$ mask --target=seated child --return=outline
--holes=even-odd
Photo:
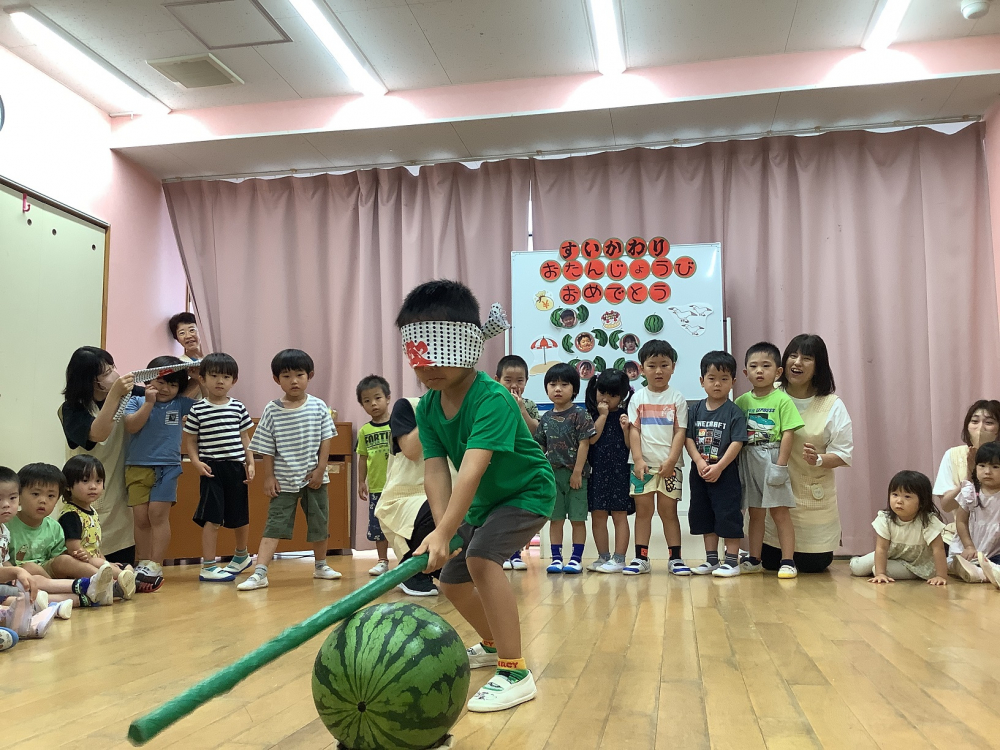
[[[520,413],[533,436],[537,429],[540,417],[537,405],[531,400],[522,397],[529,377],[528,365],[523,358],[517,355],[507,355],[499,360],[496,371],[496,380],[509,390],[519,407]],[[527,565],[521,557],[521,550],[517,550],[503,566],[503,570],[527,570]]]
[[[493,307],[485,326],[479,324],[479,303],[468,288],[454,281],[438,280],[419,285],[408,294],[397,317],[405,351],[417,377],[430,391],[421,399],[416,414],[425,461],[425,490],[437,525],[413,554],[429,553],[428,572],[443,565],[440,578],[443,593],[478,633],[481,642],[468,650],[471,668],[497,668],[496,674],[468,702],[469,711],[484,712],[506,710],[536,697],[536,685],[523,657],[516,599],[501,564],[530,541],[552,513],[556,488],[551,466],[528,430],[515,400],[506,388],[475,368],[486,339],[509,327],[498,304]],[[457,532],[463,540],[462,549],[452,554],[449,545]],[[452,483],[448,459],[458,468],[458,479]]]
[[[980,559],[1000,565],[1000,442],[988,442],[978,448],[975,458],[976,465],[974,482],[964,481],[957,490],[948,491],[941,497],[942,510],[951,511],[960,508],[968,513],[967,521],[957,517],[956,523],[957,535],[950,548],[949,573],[967,582],[980,583],[989,580],[981,567]]]
[[[273,378],[285,395],[267,404],[250,443],[250,450],[263,454],[264,492],[271,499],[254,572],[236,587],[242,591],[266,588],[269,584],[267,573],[280,539],[291,539],[294,531],[296,505],[301,503],[307,524],[307,541],[313,545],[314,557],[313,579],[339,579],[342,575],[330,567],[326,561],[329,532],[329,500],[326,485],[330,481],[326,472],[332,438],[337,434],[328,406],[321,400],[307,393],[309,382],[314,377],[314,362],[307,353],[296,349],[286,349],[276,354],[271,363]]]
[[[868,577],[871,583],[891,583],[896,580],[923,579],[932,586],[947,586],[947,563],[942,535],[945,525],[933,500],[931,480],[919,471],[901,471],[892,478],[889,485],[887,507],[878,514],[872,525],[877,535],[876,550],[864,556],[851,558],[850,565],[852,576]]]
[[[239,401],[229,397],[229,391],[238,380],[239,369],[236,360],[225,353],[210,353],[201,362],[199,374],[206,396],[192,406],[183,428],[183,444],[185,452],[200,475],[200,500],[193,519],[202,529],[202,568],[198,580],[209,582],[231,582],[251,564],[248,550],[249,526],[248,485],[256,475],[253,452],[249,450],[250,435],[253,425],[245,406]],[[234,554],[229,564],[222,567],[215,565],[219,527],[233,529],[235,538]]]
[[[357,400],[372,419],[358,430],[357,454],[365,459],[360,460],[358,466],[358,495],[361,500],[368,502],[368,517],[367,540],[377,543],[378,563],[369,570],[369,575],[376,577],[388,571],[388,543],[376,516],[376,508],[385,485],[387,464],[390,452],[391,436],[389,409],[390,387],[385,379],[377,375],[369,375],[361,380],[356,388]]]
[[[548,573],[580,574],[582,570],[582,557],[586,540],[586,522],[588,511],[587,478],[591,470],[587,462],[590,440],[597,432],[589,412],[572,402],[579,395],[580,375],[572,365],[559,363],[547,370],[544,379],[547,394],[553,404],[553,409],[542,414],[535,436],[553,470],[556,483],[555,503],[550,518],[550,539],[552,560],[547,569]],[[564,523],[567,518],[571,522],[573,546],[571,558],[564,563],[562,552]]]
[[[766,518],[769,512],[775,525],[782,551],[777,578],[788,579],[796,577],[798,573],[793,557],[795,546],[795,530],[789,509],[797,506],[787,470],[795,432],[805,425],[791,397],[773,384],[782,376],[781,355],[775,344],[760,342],[749,348],[746,353],[744,373],[753,389],[734,400],[746,417],[749,442],[741,451],[739,463],[744,505],[749,512],[749,556],[740,566],[743,573],[763,573],[761,560]]]
[[[0,561],[0,582],[18,580],[26,591],[39,590],[49,594],[46,600],[62,600],[72,593],[80,606],[112,605],[114,579],[111,565],[106,563],[97,568],[77,560],[67,553],[62,528],[50,515],[66,482],[58,467],[46,464],[29,464],[21,469],[14,481],[2,479],[11,470],[0,471],[0,495],[7,496],[6,511],[0,512],[0,524],[6,524],[0,531],[7,544],[0,543],[4,559]],[[12,518],[12,511],[19,501],[22,509]],[[11,570],[11,562],[24,572]],[[25,572],[32,578],[30,582],[25,579]]]
[[[163,563],[171,537],[169,515],[172,505],[176,503],[177,481],[181,474],[181,446],[182,423],[195,401],[179,394],[186,390],[189,380],[188,370],[181,370],[155,379],[147,384],[144,395],[130,397],[125,410],[125,431],[133,437],[127,442],[125,478],[129,505],[133,509],[136,551],[139,562],[136,570],[137,590],[142,593],[156,592],[163,584]],[[183,363],[178,357],[162,356],[151,360],[146,367],[153,368]]]
[[[67,552],[77,560],[92,567],[93,571],[85,571],[81,568],[77,573],[95,574],[107,561],[101,553],[101,527],[98,513],[92,506],[104,493],[105,473],[102,461],[88,454],[80,454],[69,459],[62,469],[66,484],[64,488],[64,506],[58,521],[63,531]],[[136,589],[135,573],[131,567],[112,564],[112,573],[115,580],[114,597],[128,600],[132,598]]]
[[[686,444],[692,463],[690,475],[691,491],[689,518],[691,534],[703,536],[706,550],[706,562],[691,570],[692,574],[731,578],[740,575],[739,550],[743,534],[742,493],[737,458],[747,438],[746,419],[742,411],[729,398],[737,370],[737,362],[729,352],[713,351],[705,354],[700,363],[700,381],[707,397],[696,404],[689,414]],[[718,546],[721,537],[725,541],[725,556],[720,565]]]

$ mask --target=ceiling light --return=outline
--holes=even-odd
[[[34,8],[22,6],[6,9],[18,30],[33,42],[59,67],[60,71],[71,76],[83,86],[111,102],[120,109],[110,114],[168,114],[170,109],[109,63]]]
[[[895,39],[901,22],[912,0],[885,0],[877,12],[877,16],[869,34],[862,43],[862,47],[867,50],[879,50],[886,49]]]
[[[380,96],[386,93],[387,89],[355,44],[339,20],[322,0],[289,0],[293,6],[332,55],[354,88],[365,95]]]
[[[622,73],[626,68],[619,31],[618,14],[615,0],[590,0],[591,17],[595,42],[597,47],[598,71],[604,75],[614,75]]]

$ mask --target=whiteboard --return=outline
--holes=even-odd
[[[699,383],[701,357],[709,351],[725,349],[725,320],[721,244],[676,245],[638,238],[621,241],[613,239],[568,241],[555,251],[512,252],[512,317],[511,352],[524,358],[530,368],[525,396],[542,405],[551,405],[543,385],[545,371],[555,362],[571,362],[581,374],[581,401],[590,375],[605,368],[623,369],[633,377],[633,387],[642,386],[637,349],[651,338],[666,340],[678,351],[677,367],[671,382],[689,401],[705,397]]]
[[[104,314],[105,274],[105,229],[29,197],[30,211],[23,211],[22,192],[0,182],[0,267],[4,287],[0,299],[0,349],[6,361],[0,372],[0,462],[15,470],[30,462],[47,462],[61,467],[65,461],[66,444],[56,412],[62,403],[66,367],[73,350],[84,345],[101,346]]]

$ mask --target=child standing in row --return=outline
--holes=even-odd
[[[692,573],[681,556],[681,531],[676,507],[682,493],[682,457],[688,421],[687,400],[669,383],[677,363],[677,352],[668,342],[654,339],[646,342],[637,353],[648,385],[635,393],[628,406],[628,417],[632,428],[629,435],[633,469],[637,482],[630,490],[636,505],[635,533],[636,539],[636,557],[623,570],[624,575],[637,575],[651,572],[648,552],[654,507],[660,515],[669,549],[668,571],[675,575],[686,576]]]
[[[708,397],[698,402],[690,414],[686,445],[693,464],[690,473],[691,495],[689,514],[690,530],[693,535],[703,535],[707,561],[691,570],[693,574],[732,578],[740,574],[739,551],[743,533],[742,494],[737,458],[747,438],[746,419],[741,409],[729,400],[737,369],[736,359],[726,351],[712,351],[703,356],[700,365],[700,381]],[[720,565],[718,546],[720,537],[725,540],[725,559]]]
[[[793,559],[795,532],[789,509],[796,506],[787,468],[795,432],[805,425],[792,399],[782,390],[775,388],[774,384],[783,374],[780,351],[771,342],[761,342],[749,348],[746,354],[744,374],[751,383],[752,390],[738,397],[735,403],[745,414],[748,442],[740,454],[740,476],[743,492],[743,504],[749,511],[749,557],[740,565],[742,573],[759,573],[763,571],[761,559],[766,517],[769,512],[775,525],[782,552],[778,578],[785,579],[797,577],[797,570]]]
[[[255,476],[254,454],[249,448],[252,421],[247,410],[241,402],[228,396],[229,392],[238,380],[238,363],[226,353],[211,353],[201,360],[200,375],[205,397],[192,406],[184,425],[184,449],[200,476],[200,499],[193,519],[202,529],[202,567],[198,580],[209,582],[231,582],[251,564],[248,548],[249,526],[248,485]],[[234,554],[229,564],[222,567],[215,565],[219,527],[232,529],[236,538]]]
[[[524,359],[517,355],[506,355],[499,360],[496,370],[496,380],[509,390],[519,407],[520,413],[530,432],[534,435],[538,427],[540,416],[537,406],[532,400],[523,397],[529,374],[528,366]],[[503,566],[504,570],[527,570],[527,564],[522,558],[522,551],[518,549]]]
[[[134,513],[136,552],[139,562],[136,572],[137,588],[142,593],[156,592],[163,584],[163,563],[171,537],[169,518],[171,508],[176,502],[177,482],[181,474],[181,445],[182,423],[194,402],[191,398],[180,395],[187,388],[189,377],[185,369],[155,379],[147,384],[144,396],[132,396],[125,407],[125,431],[132,436],[127,445],[125,477],[130,506]],[[174,356],[160,356],[149,362],[148,369],[183,363]]]
[[[598,552],[598,558],[588,566],[588,570],[604,573],[620,573],[624,570],[630,535],[627,516],[635,513],[635,502],[630,494],[629,435],[628,404],[631,394],[628,377],[621,370],[607,369],[589,381],[584,401],[596,427],[587,457],[592,470],[588,483],[588,505],[591,515],[593,536]],[[607,524],[610,513],[615,533],[615,553],[611,555]]]
[[[547,394],[553,403],[553,409],[542,414],[535,437],[552,467],[556,484],[555,504],[550,519],[550,537],[552,560],[547,569],[548,573],[578,574],[582,572],[582,557],[586,539],[586,522],[588,511],[587,475],[589,470],[587,458],[591,438],[596,434],[594,424],[588,412],[572,402],[579,392],[580,378],[575,367],[560,362],[547,370],[544,379]],[[563,529],[566,518],[571,521],[573,546],[570,560],[564,563],[562,553]]]
[[[375,511],[386,482],[387,466],[392,440],[389,413],[390,385],[382,376],[370,375],[360,381],[356,388],[356,395],[359,403],[371,418],[370,422],[365,424],[358,431],[357,452],[360,458],[358,466],[358,494],[360,499],[368,501],[368,517],[367,540],[377,543],[378,563],[369,570],[369,575],[377,577],[388,571],[388,543],[377,518]]]
[[[887,507],[878,514],[872,525],[877,535],[876,551],[867,555],[852,558],[850,562],[851,573],[855,576],[868,577],[871,583],[891,583],[897,580],[920,578],[935,586],[947,586],[947,563],[942,534],[945,526],[933,501],[931,481],[923,473],[912,471],[900,471],[892,479],[889,486]]]
[[[268,569],[280,540],[293,538],[296,505],[301,503],[307,523],[307,541],[313,544],[315,564],[313,578],[330,580],[340,578],[341,574],[330,567],[326,561],[329,532],[329,500],[326,485],[329,481],[326,471],[332,438],[337,434],[329,409],[322,400],[306,392],[314,373],[314,363],[309,355],[298,349],[286,349],[276,354],[271,363],[273,378],[285,395],[268,403],[251,440],[249,450],[263,454],[264,491],[270,500],[267,521],[259,548],[254,572],[236,588],[242,591],[268,588]]]

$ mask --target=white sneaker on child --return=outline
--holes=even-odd
[[[651,572],[651,565],[648,559],[634,558],[628,565],[623,567],[622,572],[625,575],[637,575],[649,573]]]
[[[35,597],[34,604],[34,613],[37,614],[49,606],[49,596],[47,592],[38,590]]]
[[[266,588],[269,586],[269,582],[266,573],[255,572],[244,581],[236,586],[237,590],[244,591],[248,591]]]
[[[387,560],[379,560],[375,566],[368,570],[370,576],[375,577],[381,576],[389,570],[389,565]]]
[[[490,652],[485,649],[481,642],[466,649],[470,664],[470,668],[473,669],[488,667],[496,667],[498,658],[497,652]]]
[[[468,710],[472,712],[491,712],[505,710],[533,699],[538,693],[530,670],[526,677],[516,682],[512,682],[510,678],[503,674],[497,673],[470,699],[467,705]]]
[[[622,573],[625,567],[624,561],[619,561],[612,557],[598,568],[598,572],[608,574],[613,574]]]
[[[117,583],[121,589],[123,600],[131,600],[136,592],[136,573],[131,567],[127,567],[119,572]]]
[[[248,555],[241,560],[237,560],[235,557],[222,569],[228,572],[237,575],[243,572],[253,564],[251,556]]]
[[[741,573],[744,574],[748,574],[763,573],[763,567],[761,563],[753,564],[749,559],[745,559],[740,563]]]
[[[503,571],[508,571],[513,570],[513,565],[512,560],[508,559],[503,562],[502,567]]]
[[[513,570],[522,571],[527,570],[528,567],[526,562],[520,557],[516,557],[518,558],[514,558],[510,561],[512,564]]]
[[[978,554],[980,564],[980,568],[987,580],[991,583],[998,589],[1000,589],[1000,566],[996,566],[992,561],[985,557],[984,553],[980,551]]]
[[[72,601],[67,599],[52,605],[56,610],[56,616],[58,619],[67,620],[71,618],[73,609],[73,605]]]
[[[710,575],[720,568],[720,564],[717,562],[713,564],[707,561],[691,569],[690,572],[695,575]]]
[[[970,561],[966,560],[961,554],[955,554],[952,559],[951,572],[963,581],[970,583],[983,583],[987,582],[986,576],[981,568]]]
[[[324,563],[322,566],[314,568],[313,578],[316,579],[333,580],[341,578],[342,574]]]
[[[610,556],[606,557],[601,556],[588,565],[586,569],[592,572],[597,572],[610,558]]]
[[[86,594],[89,599],[100,606],[108,606],[113,604],[114,594],[114,579],[112,566],[108,563],[104,563],[100,568],[97,573],[91,576],[89,585]]]
[[[731,565],[728,563],[724,563],[711,573],[713,576],[723,578],[738,577],[741,573],[741,569],[739,565]]]
[[[676,558],[668,561],[668,571],[672,574],[678,576],[690,576],[692,572],[682,558]]]

